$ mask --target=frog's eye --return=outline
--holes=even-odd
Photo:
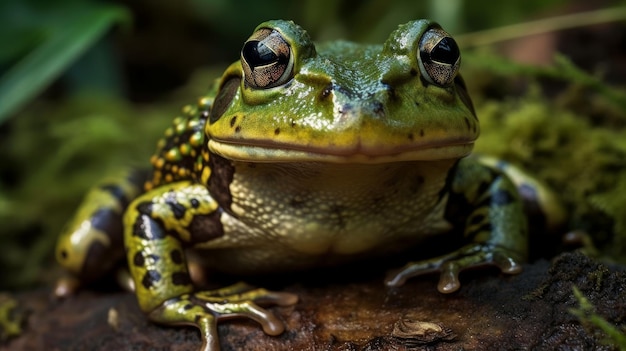
[[[460,62],[460,51],[458,46],[454,39],[446,32],[440,28],[434,27],[425,32],[419,43],[418,55],[418,59],[421,71],[424,72],[423,77],[429,82],[441,86],[446,86],[452,83],[459,70]]]
[[[290,46],[278,31],[267,28],[261,28],[254,33],[245,43],[241,52],[241,60],[244,72],[245,83],[251,88],[264,89],[275,87],[287,83],[293,76],[293,66],[294,58]]]

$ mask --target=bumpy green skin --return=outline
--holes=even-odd
[[[201,331],[205,350],[219,349],[216,327],[218,320],[240,316],[258,321],[268,335],[278,335],[285,328],[278,318],[256,303],[291,305],[298,301],[295,295],[237,285],[213,291],[196,291],[190,277],[184,250],[196,248],[208,266],[227,272],[250,273],[307,268],[394,253],[457,227],[464,233],[465,247],[444,256],[408,264],[387,276],[386,285],[399,286],[409,277],[439,270],[441,293],[459,289],[458,272],[471,267],[492,263],[506,273],[517,273],[526,255],[527,229],[516,187],[498,170],[466,157],[479,133],[478,120],[458,72],[458,52],[440,53],[439,40],[448,36],[431,22],[421,20],[401,25],[381,47],[339,42],[315,46],[304,31],[292,22],[272,21],[260,25],[244,47],[241,61],[232,64],[206,97],[193,106],[186,107],[160,142],[152,163],[154,171],[143,192],[125,209],[123,229],[128,262],[140,307],[155,323],[196,325]],[[280,58],[265,63],[248,47],[268,36],[272,39],[264,42]],[[70,239],[62,239],[59,245],[71,253]],[[431,62],[428,55],[447,62]],[[455,47],[448,37],[445,47]]]

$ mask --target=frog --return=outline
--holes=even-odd
[[[58,242],[56,259],[80,281],[96,279],[110,269],[110,263],[125,256],[138,304],[149,320],[164,325],[190,325],[199,328],[203,350],[219,350],[218,322],[236,317],[254,319],[269,336],[281,335],[286,325],[270,306],[297,307],[298,296],[287,291],[272,291],[240,283],[215,289],[197,289],[188,264],[191,251],[213,270],[235,275],[298,271],[392,256],[457,229],[459,244],[434,257],[418,257],[389,272],[383,283],[390,288],[400,288],[408,279],[425,274],[439,274],[438,291],[449,294],[460,289],[460,272],[477,266],[493,265],[505,274],[519,274],[528,254],[528,229],[517,188],[504,172],[469,156],[480,133],[479,121],[460,70],[461,55],[458,44],[439,24],[430,20],[414,20],[397,27],[382,44],[362,44],[346,41],[314,43],[306,31],[292,21],[271,20],[258,25],[243,45],[239,57],[195,104],[187,105],[166,131],[150,161],[153,170],[144,178],[129,174],[97,187]]]

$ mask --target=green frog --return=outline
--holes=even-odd
[[[413,261],[387,275],[385,285],[398,288],[410,277],[439,271],[438,291],[451,293],[460,288],[459,272],[477,266],[494,265],[507,274],[519,273],[527,254],[527,226],[517,188],[500,170],[468,157],[479,134],[479,122],[459,71],[461,56],[455,40],[436,23],[421,19],[399,26],[382,45],[364,45],[343,41],[316,45],[302,28],[290,21],[274,20],[260,24],[242,47],[240,60],[230,65],[205,96],[183,110],[159,142],[151,162],[153,170],[144,184],[135,172],[96,187],[59,241],[57,255],[59,262],[83,281],[97,278],[110,269],[111,263],[125,255],[139,305],[151,321],[168,325],[188,324],[200,328],[204,350],[219,349],[217,322],[235,317],[252,318],[270,335],[279,335],[286,327],[265,304],[285,306],[297,304],[297,296],[238,284],[214,290],[197,289],[190,275],[188,258],[191,251],[212,269],[235,274],[252,274],[309,268],[395,254],[459,228],[461,243],[445,255]]]

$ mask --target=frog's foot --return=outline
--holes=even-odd
[[[200,350],[209,351],[219,350],[219,345],[217,329],[217,323],[222,320],[246,317],[259,323],[266,334],[275,336],[281,334],[285,328],[283,322],[273,313],[258,305],[270,305],[289,306],[297,303],[298,297],[294,294],[283,292],[274,292],[263,289],[253,289],[248,285],[241,282],[232,286],[210,291],[197,292],[185,295],[165,301],[161,306],[149,313],[149,317],[154,321],[165,324],[182,324],[193,325],[199,328],[203,341],[203,346]]]
[[[403,285],[407,279],[416,276],[434,272],[440,272],[440,277],[438,285],[439,292],[444,293],[452,293],[460,288],[459,273],[465,269],[489,265],[497,266],[503,273],[510,274],[519,274],[522,270],[523,254],[518,253],[513,250],[499,246],[484,244],[471,244],[453,253],[418,262],[411,262],[399,269],[389,272],[385,280],[385,284],[391,287],[395,287]]]

